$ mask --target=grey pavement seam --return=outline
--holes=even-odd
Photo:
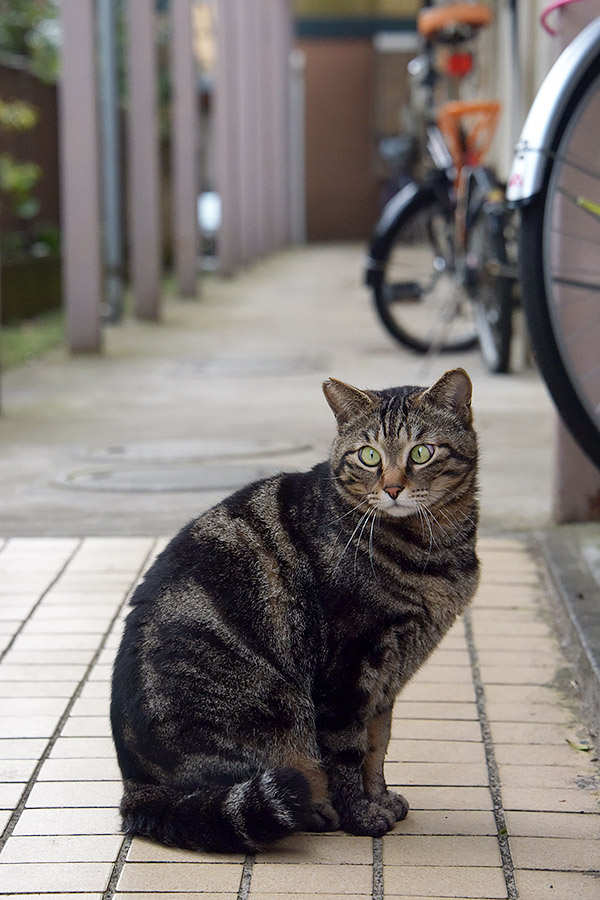
[[[373,879],[372,900],[383,900],[384,896],[383,861],[383,842],[381,838],[373,838]]]
[[[492,797],[493,811],[497,832],[503,872],[506,884],[508,900],[518,900],[518,891],[516,885],[514,870],[514,865],[511,852],[501,791],[501,784],[498,766],[496,761],[489,720],[487,714],[485,693],[479,667],[478,655],[475,643],[472,624],[471,613],[468,609],[463,618],[470,661],[472,678],[475,690],[477,711],[484,745],[490,792]]]
[[[245,859],[241,876],[240,885],[237,896],[237,900],[248,900],[251,884],[253,870],[255,859],[254,855],[248,854]]]
[[[83,542],[80,539],[64,564],[56,575],[44,590],[25,618],[21,623],[0,655],[0,665],[5,657],[12,648],[16,640],[22,632],[25,626],[30,620],[44,599],[47,595],[57,583],[80,548]],[[6,545],[8,547],[8,540]]]
[[[109,635],[123,608],[128,601],[132,591],[154,550],[155,544],[154,542],[151,549],[146,555],[122,601],[111,620],[84,674],[73,693],[28,781],[17,805],[13,811],[3,833],[0,837],[0,852],[12,835],[36,782],[43,765],[49,757],[52,750],[57,741],[75,703],[79,698],[92,670],[105,647]],[[108,894],[104,900],[111,900],[113,894]],[[109,882],[112,883],[116,862]],[[67,567],[66,563],[61,572]]]

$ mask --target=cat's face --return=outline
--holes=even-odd
[[[456,369],[446,373],[430,388],[404,387],[380,391],[362,391],[333,379],[324,383],[324,392],[338,422],[338,435],[332,447],[331,463],[337,486],[348,502],[362,510],[372,507],[391,517],[418,515],[424,510],[439,508],[467,492],[474,484],[477,462],[477,446],[470,407],[472,383],[464,370]]]

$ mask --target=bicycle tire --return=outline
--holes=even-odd
[[[385,256],[380,262],[381,275],[373,286],[375,308],[382,323],[391,336],[406,348],[424,355],[432,350],[446,353],[474,349],[478,341],[472,306],[456,274],[451,236],[453,232],[453,209],[445,207],[432,191],[423,188],[402,216],[396,220],[394,234]],[[464,295],[461,318],[455,317],[449,323],[440,322],[442,307],[452,301],[451,292],[460,290]],[[402,280],[394,279],[397,270]]]
[[[592,173],[597,170],[597,145],[590,139],[600,115],[600,52],[590,64],[575,86],[556,129],[545,171],[542,190],[521,212],[519,267],[523,293],[523,305],[533,350],[542,375],[562,419],[575,440],[595,465],[600,468],[600,246],[600,215],[588,215],[580,203],[591,187],[593,199],[600,202],[600,175]],[[586,147],[589,142],[593,166],[588,166],[579,147]]]
[[[507,258],[503,212],[492,205],[484,204],[475,221],[469,230],[467,241],[467,257],[469,268],[469,291],[475,306],[477,328],[481,354],[488,371],[495,374],[505,373],[509,370],[512,328],[513,293],[511,280],[493,270],[493,264],[507,265]]]

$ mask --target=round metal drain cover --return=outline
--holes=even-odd
[[[134,469],[123,467],[113,470],[102,470],[70,473],[57,479],[60,485],[80,490],[135,493],[189,492],[231,490],[239,488],[250,482],[275,474],[279,469],[273,467],[232,465],[233,466],[206,466],[202,468],[162,466],[158,468],[147,467]]]
[[[263,458],[267,456],[278,456],[304,452],[312,449],[310,444],[301,445],[283,441],[279,442],[264,440],[252,440],[210,439],[197,439],[162,440],[130,443],[105,447],[92,447],[81,450],[80,455],[95,459],[130,462],[164,462],[197,461],[202,462],[229,459]]]

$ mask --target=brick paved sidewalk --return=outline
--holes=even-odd
[[[343,835],[295,835],[271,852],[248,858],[176,851],[120,835],[117,808],[121,790],[108,723],[109,678],[127,595],[163,542],[138,538],[45,539],[19,538],[0,542],[0,828],[0,896],[62,900],[139,900],[156,895],[164,900],[224,900],[228,898],[355,900],[371,898],[520,898],[524,900],[597,900],[600,895],[600,823],[598,766],[578,712],[569,671],[554,636],[544,582],[532,558],[518,541],[485,537],[480,544],[484,576],[473,610],[457,625],[398,701],[387,763],[388,783],[401,786],[412,807],[407,819],[381,841]]]

